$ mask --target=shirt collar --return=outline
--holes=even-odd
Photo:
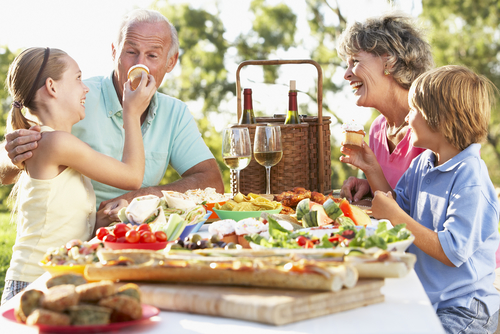
[[[470,145],[465,149],[460,152],[455,156],[441,165],[436,167],[436,170],[443,172],[447,172],[455,169],[457,165],[461,163],[466,159],[472,157],[481,158],[479,153],[481,145],[476,143]],[[435,154],[431,152],[429,155],[427,163],[428,167],[433,168],[435,167],[435,158],[436,160]]]
[[[114,71],[111,71],[110,75],[104,78],[102,87],[107,116],[111,117],[120,112],[117,116],[121,116],[121,112],[124,110],[118,98],[113,82],[113,77]],[[158,105],[158,92],[155,92],[151,100],[150,104],[148,108],[148,114],[144,123],[149,125],[155,117]]]

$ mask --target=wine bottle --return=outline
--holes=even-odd
[[[239,122],[239,124],[252,124],[256,123],[256,122],[253,109],[252,98],[252,90],[249,88],[245,88],[244,91],[244,107]]]
[[[286,119],[284,124],[299,124],[301,123],[298,112],[297,99],[297,95],[296,84],[295,80],[290,80],[289,101],[289,106]]]

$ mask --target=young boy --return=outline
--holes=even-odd
[[[404,223],[415,236],[414,244],[408,249],[417,256],[415,269],[447,333],[493,333],[497,328],[500,297],[493,285],[495,265],[495,252],[499,244],[498,224],[499,220],[499,203],[486,166],[479,153],[481,141],[486,138],[493,95],[495,88],[489,80],[461,66],[446,66],[423,73],[411,86],[408,99],[410,111],[406,118],[412,130],[412,142],[414,146],[428,149],[414,160],[393,191],[386,181],[373,153],[366,144],[360,149],[350,146],[343,146],[341,150],[345,155],[340,161],[352,164],[362,169],[375,193],[372,205],[373,217],[389,219],[394,225]]]

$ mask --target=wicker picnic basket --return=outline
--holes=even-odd
[[[309,190],[324,193],[331,192],[331,174],[330,117],[322,117],[322,70],[319,64],[312,60],[249,60],[239,64],[236,74],[237,116],[239,120],[242,110],[241,88],[239,75],[242,67],[251,65],[311,64],[317,68],[318,76],[318,115],[301,117],[302,124],[284,124],[284,115],[273,117],[256,117],[257,124],[247,124],[243,125],[233,124],[232,127],[248,127],[251,141],[253,145],[256,126],[270,123],[274,125],[279,125],[281,129],[283,156],[280,162],[271,168],[271,193],[276,194],[290,190],[295,187],[302,187]],[[265,167],[258,164],[253,157],[248,167],[240,171],[240,192],[244,194],[253,193],[264,194],[266,190],[266,178]],[[235,192],[237,180],[235,172],[231,172],[231,191]]]

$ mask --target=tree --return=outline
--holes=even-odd
[[[429,26],[429,40],[433,50],[433,55],[437,67],[450,64],[466,66],[478,73],[487,77],[498,87],[500,87],[500,45],[499,30],[500,3],[495,0],[479,0],[473,1],[451,0],[435,0],[431,1],[423,1],[423,12],[421,16]],[[494,184],[500,184],[500,97],[497,93],[497,103],[492,112],[487,142],[481,149],[482,157],[488,166],[490,176]]]

